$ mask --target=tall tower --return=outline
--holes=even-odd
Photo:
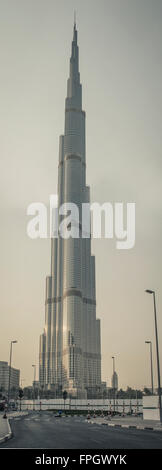
[[[67,82],[67,96],[65,102],[65,122],[64,135],[60,136],[59,151],[58,180],[58,208],[65,203],[75,203],[79,211],[79,238],[70,237],[65,239],[60,234],[51,240],[51,275],[46,278],[45,329],[40,338],[39,371],[40,387],[55,390],[57,394],[66,389],[71,396],[82,398],[86,397],[88,392],[96,390],[101,384],[101,357],[100,334],[100,320],[96,318],[95,258],[91,253],[91,237],[84,238],[82,228],[82,203],[90,203],[90,189],[86,184],[85,137],[85,113],[82,109],[82,87],[80,83],[79,62],[79,52],[77,42],[77,32],[75,21],[74,26],[70,64],[70,75]],[[58,223],[62,222],[64,216],[58,215]],[[70,221],[70,228],[74,221]]]

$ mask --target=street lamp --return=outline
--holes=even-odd
[[[114,414],[115,412],[115,358],[116,357],[112,356],[113,362],[113,382],[114,396]]]
[[[160,366],[159,355],[158,338],[157,321],[156,310],[156,306],[155,291],[148,289],[144,292],[151,294],[153,294],[154,310],[155,328],[156,344],[157,362],[157,366],[158,384],[158,389],[159,403],[160,419],[161,425],[162,423],[162,414],[161,397],[161,392],[160,375]]]
[[[23,388],[23,381],[24,383],[26,379],[22,378],[21,381],[21,388]]]
[[[115,358],[116,357],[112,356],[113,362],[113,375],[115,371]]]
[[[12,354],[12,344],[17,343],[17,340],[13,340],[12,342],[11,340],[10,347],[10,360],[9,371],[9,375],[8,390],[8,406],[9,406],[10,390],[10,386],[11,374],[11,370]]]
[[[75,373],[75,343],[72,344],[73,350],[73,385],[74,387]]]
[[[35,388],[36,374],[36,366],[34,363],[32,366],[34,369],[34,381],[33,385],[34,391],[34,398],[33,409],[35,409]]]
[[[145,343],[150,345],[150,357],[151,371],[151,381],[152,395],[154,394],[153,385],[153,370],[152,355],[152,342],[150,341],[145,341]]]

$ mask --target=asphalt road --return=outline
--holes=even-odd
[[[66,449],[162,449],[162,433],[149,430],[143,430],[116,428],[100,425],[88,423],[84,417],[67,417],[56,418],[52,412],[44,412],[38,413],[36,412],[27,416],[11,420],[10,424],[14,435],[12,439],[0,445],[1,448],[19,448]]]

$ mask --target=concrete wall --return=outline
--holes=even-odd
[[[157,396],[144,396],[143,399],[143,419],[146,420],[160,420],[159,403],[159,397]]]

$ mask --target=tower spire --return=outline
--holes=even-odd
[[[80,83],[79,62],[79,50],[77,42],[77,38],[76,19],[76,10],[74,13],[74,23],[73,34],[72,47],[70,61],[70,75],[67,84],[67,88],[66,109],[73,108],[82,109],[82,88]]]
[[[77,44],[77,35],[76,20],[76,10],[74,10],[74,24],[73,33],[74,31],[73,38],[73,42],[74,40]]]
[[[76,10],[74,10],[74,29],[76,29]]]

